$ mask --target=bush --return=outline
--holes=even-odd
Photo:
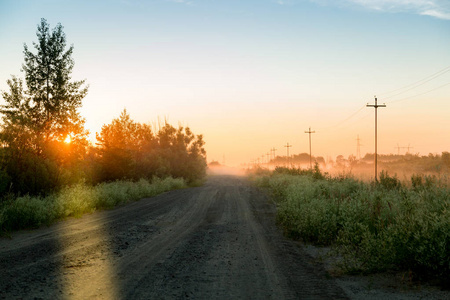
[[[272,191],[277,204],[277,221],[284,226],[286,234],[294,238],[320,245],[333,245],[344,260],[343,268],[348,271],[373,272],[388,270],[410,270],[418,274],[448,278],[450,274],[450,200],[448,187],[443,187],[436,184],[432,177],[423,181],[417,175],[412,178],[413,188],[402,187],[396,177],[391,177],[386,173],[382,173],[379,185],[373,185],[350,178],[330,178],[318,179],[311,174],[301,176],[278,170],[263,178],[255,178],[256,185],[262,183]]]
[[[401,187],[401,183],[399,179],[398,180],[397,175],[391,176],[389,176],[388,172],[383,170],[380,175],[380,182],[378,183],[382,184],[380,185],[387,189],[397,189]]]

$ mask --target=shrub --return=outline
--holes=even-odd
[[[382,184],[380,185],[387,189],[397,189],[401,187],[401,183],[399,179],[398,180],[397,175],[391,176],[389,176],[388,172],[383,170],[380,174],[380,182],[378,183]]]
[[[336,250],[343,258],[343,268],[348,271],[356,272],[374,272],[388,270],[410,270],[418,274],[447,278],[450,276],[450,200],[448,187],[438,185],[435,177],[425,177],[424,181],[417,175],[412,177],[413,188],[401,187],[398,179],[382,172],[379,185],[373,185],[350,178],[314,178],[314,174],[300,175],[287,174],[285,170],[280,169],[263,178],[254,178],[257,184],[263,183],[272,191],[277,203],[277,219],[290,237],[321,245],[334,245]]]

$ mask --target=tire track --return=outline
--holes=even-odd
[[[0,298],[45,299],[178,299],[183,298],[210,299],[344,299],[345,295],[332,280],[326,280],[324,271],[315,265],[311,264],[295,242],[285,239],[274,223],[275,210],[262,193],[251,187],[242,178],[227,176],[210,177],[205,186],[174,191],[126,205],[110,211],[105,211],[59,223],[54,226],[27,233],[19,233],[11,240],[0,239]]]

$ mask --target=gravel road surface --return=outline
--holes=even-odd
[[[285,239],[275,225],[275,208],[263,194],[246,183],[245,179],[229,176],[212,176],[204,186],[173,191],[151,198],[141,200],[112,210],[99,212],[76,219],[66,220],[47,228],[15,233],[11,239],[0,239],[0,298],[5,299],[179,299],[183,298],[206,299],[347,299],[345,293],[325,271],[311,260],[295,242]]]

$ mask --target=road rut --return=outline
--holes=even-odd
[[[47,228],[14,234],[12,239],[0,239],[0,297],[4,299],[177,299],[183,298],[206,299],[346,299],[345,293],[328,275],[305,254],[296,242],[286,239],[275,225],[275,208],[265,195],[247,183],[245,179],[231,176],[211,176],[204,186],[173,191],[151,198],[141,200],[112,210],[99,212],[76,219],[66,220]]]

